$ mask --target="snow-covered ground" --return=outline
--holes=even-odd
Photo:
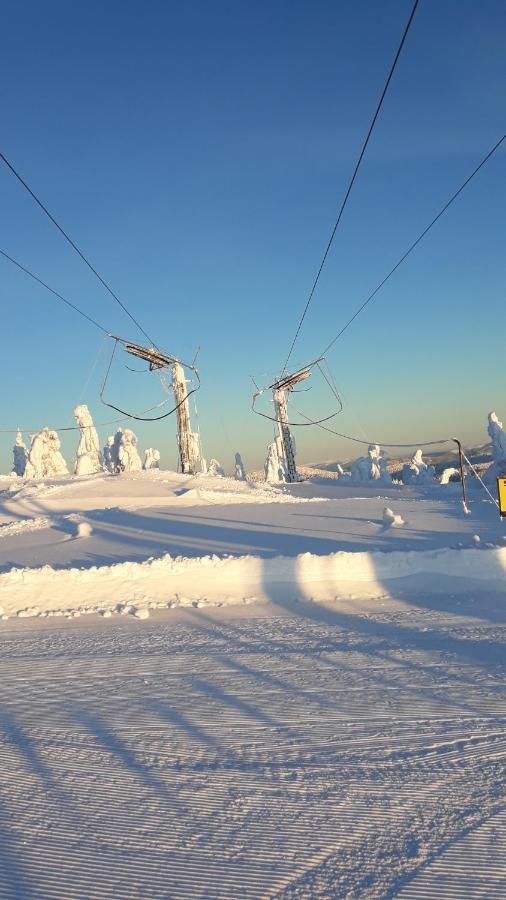
[[[470,515],[463,514],[458,486],[362,485],[323,479],[282,487],[152,470],[115,476],[99,474],[42,481],[0,478],[0,686],[0,897],[36,900],[121,900],[125,898],[405,898],[506,897],[505,839],[506,809],[506,526],[477,484],[470,484]]]
[[[466,590],[449,595],[400,591],[356,603],[346,598],[328,604],[275,602],[246,607],[159,610],[143,623],[133,618],[15,619],[2,623],[0,732],[1,790],[0,897],[70,900],[141,898],[444,898],[505,897],[506,723],[506,625],[504,595]]]
[[[167,606],[223,604],[296,597],[321,601],[339,597],[376,595],[401,581],[415,584],[432,579],[433,589],[445,590],[463,583],[504,591],[506,567],[505,524],[478,485],[471,488],[471,515],[463,515],[458,484],[423,489],[398,485],[364,485],[321,480],[282,487],[201,476],[193,477],[153,470],[114,476],[104,474],[39,482],[2,479],[0,498],[0,614],[8,617],[87,612],[138,612]],[[400,527],[389,527],[389,508],[400,523]]]

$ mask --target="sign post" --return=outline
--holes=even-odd
[[[498,477],[497,480],[497,484],[499,505],[499,509],[501,517],[506,517],[506,477]]]

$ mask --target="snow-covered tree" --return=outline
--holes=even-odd
[[[60,451],[60,441],[57,432],[44,427],[40,432],[33,436],[24,474],[24,478],[38,478],[57,477],[68,473],[67,465]]]
[[[237,452],[235,455],[235,480],[246,481],[246,473],[244,465],[241,456],[241,454]]]
[[[143,470],[152,469],[160,469],[160,453],[157,449],[149,448],[145,450],[143,466]]]
[[[402,473],[402,480],[404,484],[411,484],[415,485],[428,484],[434,482],[435,476],[435,467],[426,463],[423,459],[422,449],[418,448],[413,456],[410,463],[403,466]]]
[[[218,460],[213,458],[210,461],[207,472],[208,475],[218,477],[225,477],[225,471]]]
[[[496,478],[506,476],[506,434],[503,429],[503,424],[499,419],[495,412],[490,412],[488,416],[488,433],[491,439],[492,445],[492,457],[493,461],[486,473],[486,480],[490,483],[495,483]]]
[[[22,433],[18,429],[13,448],[13,467],[12,474],[20,477],[24,477],[28,455],[27,449],[22,437]]]
[[[142,467],[141,462],[137,448],[138,441],[137,437],[133,431],[129,429],[125,429],[121,431],[117,457],[117,466],[121,472],[141,471]]]
[[[284,455],[282,451],[280,453],[280,439],[276,438],[272,443],[268,445],[267,452],[267,457],[264,465],[265,481],[272,483],[284,483],[288,480],[284,461]]]
[[[370,444],[368,450],[368,455],[365,457],[360,457],[350,465],[352,482],[378,482],[382,484],[387,484],[391,483],[391,476],[387,469],[388,460],[385,454],[377,444]]]
[[[103,461],[97,432],[93,424],[92,418],[87,405],[83,404],[78,406],[74,409],[74,413],[80,432],[80,437],[74,471],[76,475],[85,475],[97,473],[103,470]]]
[[[453,467],[448,467],[443,470],[440,479],[440,484],[445,485],[449,484],[451,479],[455,475],[460,475],[460,469]]]
[[[105,468],[110,472],[115,474],[117,462],[115,455],[115,437],[111,435],[107,437],[103,450],[103,457]]]

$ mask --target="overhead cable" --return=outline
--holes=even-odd
[[[337,334],[323,350],[321,355],[325,355],[358,316],[373,299],[385,284],[427,234],[436,223],[444,214],[475,176],[499,148],[506,138],[506,134],[503,135],[491,149],[462,184],[454,193],[438,213],[413,242],[393,267],[374,290],[367,298],[350,318]]]
[[[154,346],[154,342],[118,296],[100,274],[97,270],[55,218],[52,214],[5,156],[4,154],[0,152],[0,158],[5,164],[16,178],[51,221],[66,240],[83,261],[99,280],[103,286],[147,339]]]
[[[382,106],[413,20],[419,1],[415,0],[408,20],[377,105],[350,181],[339,210],[338,215],[306,303],[282,371],[286,370],[301,329],[310,305],[333,242],[364,156]]]
[[[106,335],[111,334],[108,330],[92,317],[51,287],[36,275],[4,251],[0,249],[0,255],[11,262],[18,268],[64,303],[99,329]]]

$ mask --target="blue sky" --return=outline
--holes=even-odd
[[[268,377],[283,363],[383,83],[412,5],[406,0],[376,2],[136,3],[29,3],[4,8],[0,61],[3,89],[1,147],[161,347],[188,359],[199,345],[202,385],[197,404],[205,451],[229,468],[238,449],[250,468],[262,463],[272,426],[250,412],[251,376]],[[502,149],[330,353],[329,364],[346,401],[336,429],[386,441],[431,439],[456,434],[468,442],[483,441],[489,408],[506,418],[504,264],[505,153]],[[504,131],[506,6],[498,0],[422,0],[294,356],[295,365],[318,353]],[[98,423],[111,418],[97,397],[108,351],[105,347],[89,379],[102,339],[98,332],[5,262],[0,261],[3,333],[1,427],[71,424],[74,404],[86,400]],[[142,337],[5,168],[0,170],[0,246],[115,332],[135,340]],[[141,410],[163,399],[155,377],[128,372],[121,359],[111,382],[111,398]],[[296,432],[301,461],[354,457],[357,447],[311,427]],[[142,446],[159,446],[166,466],[177,463],[173,419],[136,427]],[[308,416],[324,414],[333,404],[315,377],[314,389],[297,400]],[[0,469],[9,467],[11,437],[0,437]],[[64,450],[70,459],[77,438],[64,437]]]

